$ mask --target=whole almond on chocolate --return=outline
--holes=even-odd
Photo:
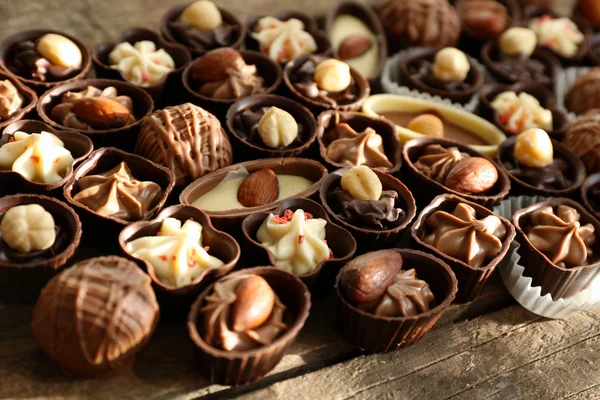
[[[496,167],[492,162],[485,158],[481,157],[469,157],[461,160],[450,172],[446,178],[444,185],[448,188],[455,191],[470,194],[477,194],[485,192],[494,186],[498,178],[498,172]]]
[[[392,283],[402,268],[403,262],[402,256],[396,252],[387,250],[383,250],[364,254],[354,259],[344,266],[341,272],[339,284],[341,290],[348,299],[357,304],[365,303],[379,298]]]
[[[125,126],[131,118],[131,112],[125,106],[114,100],[104,97],[84,97],[74,102],[72,110],[81,121],[85,122],[95,129],[100,130],[119,128]]]
[[[361,56],[371,48],[373,44],[371,37],[367,35],[358,33],[347,35],[338,46],[338,57],[342,60],[347,60],[359,57]]]
[[[279,182],[276,174],[271,168],[265,168],[256,171],[246,177],[238,189],[237,196],[239,202],[246,207],[252,207],[261,206],[277,200],[279,193]]]
[[[236,299],[232,306],[231,313],[231,318],[232,330],[235,332],[242,332],[259,327],[268,319],[273,309],[275,296],[274,292],[266,280],[260,276],[256,275],[252,275],[241,281],[235,288]]]
[[[231,48],[219,48],[208,52],[196,61],[191,68],[191,75],[194,80],[205,82],[213,82],[223,80],[227,78],[227,70],[241,71],[246,64],[240,53],[236,50]]]

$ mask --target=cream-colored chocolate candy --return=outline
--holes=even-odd
[[[448,47],[437,52],[434,59],[433,72],[434,76],[438,79],[445,82],[463,82],[466,78],[470,69],[470,64],[466,55],[461,51],[455,48]]]
[[[564,57],[572,57],[576,55],[580,46],[585,41],[585,36],[573,21],[566,17],[560,18],[554,18],[547,15],[531,20],[529,27],[535,33],[540,44],[549,48]]]
[[[349,65],[344,62],[334,59],[328,59],[318,64],[315,68],[314,75],[314,79],[319,89],[329,92],[340,92],[346,89],[350,86],[352,79]]]
[[[175,68],[175,63],[172,57],[163,49],[156,49],[155,43],[151,41],[141,41],[135,43],[133,46],[127,42],[120,43],[113,49],[109,55],[109,61],[112,68],[120,71],[126,80],[136,85],[143,86],[148,86],[156,84]]]
[[[536,98],[524,92],[517,94],[511,91],[501,93],[495,97],[491,104],[503,125],[513,132],[520,133],[527,129],[534,128],[540,128],[546,130],[551,130],[553,126],[553,120],[552,111],[542,107]]]
[[[292,18],[286,21],[282,21],[270,16],[260,18],[255,27],[255,32],[251,33],[252,38],[256,40],[259,44],[261,51],[265,53],[273,60],[280,63],[286,63],[301,56],[315,53],[317,49],[317,45],[312,35],[304,30],[304,23],[298,19]]]
[[[500,37],[498,44],[501,51],[507,55],[516,56],[521,54],[529,57],[534,51],[537,45],[537,37],[535,32],[530,29],[521,27],[515,27],[507,29]]]
[[[199,223],[188,219],[182,226],[181,221],[174,218],[167,218],[162,221],[161,229],[158,235],[139,238],[127,243],[127,250],[132,255],[148,262],[153,266],[156,277],[167,286],[181,287],[190,284],[207,269],[217,268],[225,264],[222,261],[208,254],[209,249],[202,248],[202,227]]]
[[[66,175],[73,162],[73,158],[70,151],[64,147],[64,143],[54,135],[48,132],[43,131],[39,133],[28,134],[24,132],[18,131],[13,134],[13,141],[7,143],[0,147],[0,169],[7,170],[11,170],[19,173],[29,181],[47,184],[55,183],[63,179]]]
[[[353,198],[360,200],[371,200],[375,201],[380,199],[382,191],[382,184],[379,178],[371,168],[363,165],[357,166],[351,168],[342,175],[341,184],[342,189],[348,192]]]
[[[545,167],[551,164],[553,160],[553,146],[551,140],[545,130],[532,128],[525,131],[518,136],[517,137],[514,150],[517,161],[521,164],[529,167],[538,168]]]
[[[180,16],[179,21],[184,24],[198,29],[202,31],[206,31],[213,30],[221,26],[223,22],[221,13],[213,2],[205,0],[201,0],[193,3],[184,9]]]
[[[12,249],[22,253],[28,253],[34,251],[41,251],[50,248],[54,243],[56,238],[55,223],[52,215],[48,212],[39,204],[22,205],[15,206],[6,211],[0,225],[0,229],[2,236],[2,240]]]
[[[291,144],[296,138],[298,134],[298,126],[296,121],[292,115],[286,111],[272,106],[261,118],[258,125],[258,132],[265,145],[271,148],[285,147]]]
[[[80,68],[82,61],[82,55],[78,46],[71,40],[61,35],[50,33],[43,36],[38,40],[37,47],[37,51],[52,64],[63,67],[71,67]]]

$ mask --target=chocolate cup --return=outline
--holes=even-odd
[[[154,109],[154,103],[150,95],[140,88],[130,83],[118,80],[100,79],[86,79],[67,83],[54,87],[40,96],[37,106],[37,111],[42,120],[56,130],[78,132],[89,137],[97,148],[109,146],[113,146],[128,150],[132,150],[143,119],[152,113]],[[85,90],[89,85],[102,89],[111,86],[115,87],[120,95],[127,95],[132,99],[133,109],[133,114],[136,119],[134,123],[123,127],[103,130],[94,130],[84,131],[62,125],[51,118],[52,109],[61,102],[63,95],[68,92]]]
[[[343,111],[358,111],[369,96],[370,92],[370,86],[368,81],[357,71],[350,66],[350,73],[352,78],[356,83],[358,90],[357,98],[354,102],[334,107],[307,97],[300,93],[294,86],[290,76],[294,72],[310,57],[315,59],[319,63],[327,59],[327,57],[319,56],[303,56],[287,63],[283,71],[283,79],[286,89],[291,95],[294,98],[311,110],[316,115],[324,111],[332,110]]]
[[[191,72],[198,59],[188,66],[184,71],[182,77],[182,83],[189,101],[220,117],[224,116],[232,105],[242,99],[217,99],[199,94],[196,89],[200,85],[194,82],[191,76]],[[265,89],[264,94],[269,94],[275,92],[281,84],[282,76],[282,71],[280,66],[265,55],[257,51],[241,50],[239,52],[247,65],[255,65],[257,69],[257,75],[263,77]]]
[[[589,21],[582,17],[575,15],[569,18],[576,24],[579,29],[586,37],[580,46],[576,54],[572,57],[567,57],[563,56],[549,48],[538,44],[538,48],[549,52],[557,58],[559,59],[563,66],[576,66],[581,65],[583,61],[589,52],[590,48],[589,43],[589,39],[593,32],[593,29]],[[551,10],[546,9],[542,7],[530,6],[523,11],[523,26],[528,27],[530,19],[540,17],[544,15],[549,14],[555,18],[563,16]]]
[[[518,135],[521,132],[515,132],[510,130],[501,122],[497,113],[491,104],[496,97],[502,92],[511,91],[517,94],[524,92],[535,97],[543,108],[548,109],[552,112],[553,120],[553,129],[547,133],[553,138],[561,140],[564,136],[569,126],[569,121],[568,114],[563,109],[556,106],[556,99],[553,93],[542,84],[531,82],[518,82],[512,85],[490,84],[484,86],[479,95],[479,105],[478,114],[482,117],[495,124],[505,135],[510,136]]]
[[[328,202],[328,196],[331,191],[341,187],[340,181],[342,176],[351,167],[347,167],[329,174],[324,180],[319,191],[320,195],[320,201],[332,221],[349,231],[356,240],[358,248],[357,254],[365,253],[369,251],[378,250],[383,248],[394,247],[402,234],[413,220],[416,214],[417,209],[414,197],[408,188],[399,180],[390,174],[376,169],[373,170],[381,182],[384,190],[394,190],[399,194],[395,204],[406,213],[401,219],[401,224],[390,229],[383,229],[367,228],[351,224],[338,215],[330,206]]]
[[[341,267],[352,258],[356,251],[357,244],[350,232],[332,222],[324,208],[313,200],[298,198],[291,198],[282,202],[276,209],[269,212],[257,212],[250,215],[245,218],[242,225],[243,239],[243,247],[245,254],[249,255],[252,265],[276,265],[276,259],[273,253],[260,244],[255,237],[264,220],[271,214],[282,216],[287,209],[294,211],[301,209],[312,214],[314,218],[321,218],[327,220],[326,231],[326,238],[335,258],[321,261],[311,273],[297,276],[314,292],[327,292],[333,285],[335,277]]]
[[[584,182],[581,188],[581,197],[582,203],[588,212],[593,215],[596,219],[600,220],[600,211],[594,202],[590,199],[589,194],[590,190],[600,182],[600,172],[588,176]]]
[[[208,52],[195,47],[189,46],[178,41],[176,37],[173,33],[169,25],[171,22],[175,22],[180,16],[184,9],[193,3],[184,3],[171,8],[162,16],[160,23],[160,32],[162,36],[166,41],[179,44],[185,48],[194,56],[200,56]],[[247,33],[245,24],[238,18],[234,14],[223,8],[217,7],[220,12],[224,23],[231,25],[239,26],[240,30],[236,39],[226,47],[237,49],[241,48]]]
[[[411,140],[405,144],[402,152],[405,169],[404,167],[405,178],[409,187],[420,188],[414,194],[417,196],[418,204],[427,204],[435,197],[442,194],[450,194],[478,204],[485,207],[489,208],[498,203],[507,196],[511,188],[511,183],[509,177],[504,168],[502,168],[496,163],[470,147],[451,140],[438,138],[422,138]],[[428,146],[434,144],[439,144],[445,148],[454,147],[458,148],[460,152],[466,153],[473,157],[482,157],[491,161],[495,166],[498,172],[498,179],[494,186],[484,194],[466,194],[449,188],[431,178],[424,175],[415,165],[417,161]]]
[[[600,231],[600,222],[585,210],[583,206],[572,200],[565,198],[555,198],[517,211],[513,216],[512,221],[516,229],[517,235],[516,239],[522,245],[519,253],[522,257],[520,263],[526,266],[527,276],[532,278],[532,286],[541,286],[541,295],[550,294],[554,300],[561,298],[566,298],[577,294],[590,286],[600,273],[600,260],[590,265],[571,268],[563,268],[554,264],[529,241],[523,227],[527,222],[528,215],[534,211],[546,206],[555,207],[559,205],[564,205],[574,208],[581,216],[581,225],[589,223],[593,225],[596,232]],[[593,247],[595,253],[600,252],[600,242],[596,241]]]
[[[410,345],[416,342],[427,333],[453,301],[457,291],[457,278],[450,268],[444,261],[429,254],[420,251],[407,249],[390,249],[389,251],[399,253],[403,259],[403,269],[415,269],[418,278],[428,283],[435,297],[435,307],[426,312],[413,316],[401,317],[392,317],[378,316],[355,307],[351,302],[346,299],[340,289],[341,270],[336,279],[336,321],[337,329],[344,338],[362,349],[377,352],[393,351]]]
[[[530,83],[535,81],[527,80],[523,80],[516,75],[509,72],[496,65],[497,61],[493,59],[493,54],[498,52],[496,41],[489,41],[481,47],[480,58],[485,66],[494,78],[501,83],[508,84],[514,84],[518,82],[523,82]],[[550,74],[546,79],[537,80],[535,82],[543,85],[552,91],[555,82],[562,68],[561,63],[552,53],[543,49],[537,48],[530,57],[539,61],[545,65]]]
[[[211,283],[230,272],[238,262],[240,255],[240,247],[233,237],[226,233],[216,229],[212,224],[209,216],[202,211],[193,207],[181,205],[167,207],[161,211],[156,218],[150,221],[141,221],[131,224],[123,229],[119,235],[118,239],[122,254],[127,258],[137,263],[140,268],[147,272],[151,279],[161,310],[169,310],[161,315],[174,319],[180,319],[186,315],[190,306],[201,292]],[[167,218],[175,218],[183,222],[191,218],[202,226],[202,246],[210,246],[210,254],[224,262],[223,266],[212,269],[207,269],[191,284],[177,288],[163,283],[156,277],[154,269],[150,263],[130,254],[127,249],[127,242],[146,236],[155,236],[160,230],[162,221]]]
[[[349,112],[325,111],[318,116],[318,123],[317,138],[319,145],[320,155],[325,165],[331,169],[346,168],[348,165],[332,161],[327,155],[327,147],[332,142],[326,141],[325,136],[328,131],[334,128],[337,123],[346,123],[358,132],[362,132],[367,128],[371,128],[382,137],[383,141],[384,151],[389,161],[393,164],[393,168],[378,167],[373,169],[375,169],[392,174],[397,172],[401,169],[402,161],[401,152],[402,146],[398,138],[395,125],[387,119],[382,117],[373,117],[357,112]]]
[[[177,92],[181,74],[186,66],[191,62],[191,57],[190,53],[184,46],[162,40],[158,33],[152,30],[141,27],[135,27],[124,30],[115,41],[103,43],[97,46],[92,53],[92,58],[97,77],[103,78],[121,80],[127,82],[121,71],[112,68],[109,59],[109,55],[116,46],[121,43],[127,42],[133,45],[137,42],[144,41],[153,41],[158,49],[163,49],[172,57],[175,64],[175,68],[158,82],[149,86],[138,86],[143,90],[149,94],[156,103],[165,105],[164,98],[169,96],[166,90],[167,86],[171,92]]]
[[[27,133],[38,133],[42,131],[46,131],[53,134],[63,142],[66,149],[70,151],[74,159],[72,167],[67,172],[64,178],[57,182],[50,184],[39,183],[30,181],[26,179],[20,174],[11,170],[0,170],[0,195],[10,195],[20,193],[45,194],[52,196],[61,196],[62,192],[61,188],[65,185],[72,175],[76,165],[87,157],[93,151],[93,144],[89,138],[79,133],[66,131],[56,131],[51,127],[43,122],[31,120],[21,120],[12,123],[5,128],[0,139],[0,147],[7,143],[15,132],[19,131],[23,131]]]
[[[387,42],[387,38],[384,30],[378,17],[371,7],[365,6],[364,4],[354,0],[340,0],[330,11],[327,18],[325,31],[328,37],[331,38],[331,29],[336,18],[342,15],[351,15],[359,19],[371,30],[375,37],[378,48],[378,67],[374,75],[367,78],[371,87],[375,87],[379,85],[379,81],[384,68],[388,53]],[[337,49],[332,49],[334,58],[339,58]]]
[[[38,95],[53,87],[65,83],[84,79],[88,74],[91,67],[91,57],[89,52],[85,45],[77,38],[60,31],[49,29],[34,29],[20,32],[6,38],[0,45],[0,69],[12,78],[33,89]],[[7,62],[12,55],[13,47],[20,42],[27,40],[31,40],[35,41],[43,35],[48,33],[52,33],[64,36],[75,43],[80,50],[82,57],[81,71],[76,75],[71,78],[59,81],[45,82],[40,81],[23,77],[10,71],[7,66]]]
[[[516,177],[508,171],[503,162],[506,157],[513,157],[517,136],[512,136],[499,146],[495,159],[496,163],[507,173],[511,181],[511,195],[538,195],[556,197],[566,197],[572,194],[578,190],[584,182],[586,175],[586,169],[582,161],[575,153],[562,143],[552,139],[555,158],[564,158],[570,167],[567,171],[571,171],[573,184],[569,187],[561,190],[555,189],[540,189]]]
[[[224,179],[228,173],[244,168],[250,173],[265,168],[271,168],[278,174],[290,174],[304,177],[315,182],[312,186],[292,197],[297,198],[316,198],[320,186],[323,180],[327,175],[327,171],[323,165],[316,161],[302,158],[271,158],[244,162],[232,165],[210,173],[194,181],[183,190],[179,198],[181,204],[190,205],[198,198],[212,189]],[[274,209],[286,199],[282,199],[262,206],[222,211],[212,211],[204,210],[210,217],[216,228],[227,232],[236,238],[241,237],[241,227],[243,219],[254,213],[270,211]]]
[[[203,330],[203,322],[199,311],[203,304],[205,299],[213,290],[214,284],[202,292],[192,306],[188,318],[188,332],[195,346],[194,353],[197,367],[204,378],[216,384],[229,385],[239,385],[253,382],[258,380],[269,372],[277,365],[293,342],[302,328],[308,316],[311,305],[310,293],[302,281],[290,273],[270,266],[240,270],[230,275],[231,277],[255,274],[265,279],[292,315],[293,322],[285,333],[270,344],[252,350],[242,351],[227,351],[213,347],[205,342],[201,334]]]
[[[226,126],[228,134],[236,148],[235,154],[241,154],[244,160],[248,160],[264,158],[297,157],[307,154],[317,135],[317,123],[311,112],[306,108],[295,101],[284,97],[264,94],[261,94],[241,99],[232,104],[228,110],[226,116]],[[235,116],[244,111],[249,110],[254,110],[264,107],[271,107],[275,106],[291,114],[299,125],[303,126],[305,138],[300,145],[293,147],[287,147],[283,149],[272,149],[262,145],[253,143],[242,138],[236,131],[234,121]]]
[[[7,80],[11,82],[22,96],[23,100],[22,108],[10,118],[6,120],[0,120],[0,131],[10,124],[23,119],[28,114],[35,108],[38,98],[35,92],[30,88],[22,84],[21,82],[2,70],[0,70],[0,81]]]
[[[459,203],[467,204],[475,209],[477,219],[481,219],[495,214],[488,209],[478,204],[463,199],[457,196],[445,194],[435,197],[431,204],[424,208],[411,229],[411,248],[421,250],[434,255],[447,263],[455,274],[458,281],[458,290],[455,301],[457,303],[466,303],[474,300],[483,288],[487,280],[501,261],[506,255],[515,236],[515,229],[509,220],[497,215],[506,230],[506,236],[502,242],[502,248],[499,254],[493,258],[483,267],[475,268],[456,258],[447,255],[438,250],[433,246],[422,241],[421,237],[425,229],[425,221],[436,211],[452,212]]]
[[[52,277],[63,269],[69,266],[73,256],[81,240],[82,229],[80,220],[76,213],[66,204],[53,198],[41,195],[20,194],[13,196],[0,197],[0,212],[4,213],[13,206],[33,204],[39,204],[53,216],[56,225],[64,229],[68,237],[65,241],[66,247],[57,255],[47,260],[31,263],[16,263],[0,260],[0,300],[11,303],[34,304],[41,290]]]
[[[416,61],[425,60],[433,60],[439,49],[437,48],[418,47],[406,50],[400,62],[400,73],[402,80],[409,88],[443,98],[447,98],[453,102],[464,104],[468,103],[471,99],[482,88],[484,81],[484,76],[483,72],[469,60],[470,65],[470,69],[465,80],[471,83],[471,88],[462,91],[454,90],[443,90],[432,87],[411,75],[408,69],[408,65]]]
[[[112,236],[116,238],[124,227],[136,221],[128,221],[110,216],[103,216],[73,198],[79,192],[78,181],[83,177],[106,172],[115,167],[124,160],[131,170],[134,177],[140,181],[152,181],[159,184],[163,192],[162,198],[148,213],[142,220],[151,220],[161,210],[168,198],[174,186],[175,180],[171,171],[164,167],[142,157],[114,148],[107,147],[95,151],[78,167],[63,188],[64,197],[80,216],[84,226],[86,236],[94,239],[95,246],[101,246],[113,250],[118,248],[117,241],[106,240]]]

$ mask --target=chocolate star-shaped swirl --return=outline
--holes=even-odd
[[[564,205],[560,205],[554,209],[550,206],[540,208],[532,213],[530,219],[530,226],[527,233],[528,238],[533,246],[548,257],[552,263],[564,268],[570,268],[589,264],[590,259],[593,255],[591,247],[596,241],[594,225],[588,223],[582,226],[580,220],[581,216],[575,209]]]
[[[219,81],[204,83],[199,90],[199,94],[212,98],[225,100],[232,99],[237,99],[261,93],[265,91],[263,78],[257,75],[257,69],[255,65],[246,65],[239,71],[232,68],[227,69],[227,78]]]
[[[426,176],[438,182],[444,182],[452,169],[464,158],[470,157],[467,153],[462,153],[455,147],[445,148],[438,144],[428,145],[421,157],[415,162],[415,167]]]
[[[327,156],[331,161],[354,166],[363,165],[373,168],[379,167],[392,168],[393,164],[388,159],[384,151],[383,142],[382,137],[369,127],[362,132],[358,133],[346,123],[338,123],[329,134],[331,142],[327,148]]]
[[[427,229],[422,240],[426,243],[435,247],[442,253],[460,260],[475,268],[481,268],[488,260],[501,252],[502,248],[502,240],[506,234],[506,229],[499,218],[493,215],[488,216],[481,220],[476,219],[476,210],[464,203],[459,203],[452,214],[444,211],[435,211],[426,221]]]

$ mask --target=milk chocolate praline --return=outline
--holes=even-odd
[[[352,260],[341,269],[336,280],[336,323],[338,331],[347,340],[360,348],[378,352],[391,351],[413,344],[429,331],[432,326],[454,299],[457,291],[457,282],[456,277],[448,265],[440,259],[420,251],[407,249],[389,249],[365,254]],[[347,268],[352,264],[359,262],[368,264],[389,253],[402,255],[402,270],[415,269],[417,278],[425,281],[429,286],[435,298],[428,311],[410,316],[398,316],[394,317],[380,316],[363,310],[356,306],[344,293],[342,289],[342,279]]]
[[[508,138],[504,143],[499,146],[495,160],[502,169],[506,171],[511,180],[512,194],[519,194],[528,195],[537,194],[545,196],[567,196],[576,191],[582,185],[586,175],[585,166],[579,157],[571,150],[563,144],[557,141],[552,139],[552,143],[554,151],[554,160],[560,160],[565,163],[561,172],[553,167],[548,167],[548,173],[558,171],[558,176],[562,175],[566,178],[564,187],[537,187],[531,182],[527,182],[511,173],[511,169],[519,169],[520,167],[516,161],[514,152],[517,136],[513,136]]]
[[[162,308],[169,310],[168,318],[175,320],[181,319],[189,309],[189,307],[201,291],[215,280],[231,271],[237,263],[240,256],[240,248],[237,242],[228,234],[217,229],[212,225],[210,217],[202,211],[190,206],[182,205],[176,205],[165,208],[152,221],[139,221],[124,228],[118,236],[118,240],[121,251],[126,257],[136,262],[139,267],[148,273],[152,281],[152,285]],[[191,284],[179,287],[168,285],[159,280],[152,265],[146,261],[131,255],[127,249],[127,243],[145,236],[155,236],[160,230],[162,221],[167,218],[175,218],[183,223],[191,218],[202,226],[202,244],[210,248],[210,253],[225,263],[217,268],[204,270]]]
[[[67,374],[80,378],[92,378],[114,376],[129,370],[133,365],[136,355],[146,345],[158,322],[159,308],[148,277],[135,264],[121,257],[110,256],[87,259],[66,270],[51,280],[42,292],[34,310],[32,326],[34,336],[42,349],[59,364]]]
[[[461,153],[465,153],[472,157],[486,157],[470,147],[454,141],[446,139],[429,138],[414,139],[404,145],[402,153],[404,163],[405,181],[409,187],[416,187],[420,189],[414,192],[419,205],[426,205],[436,196],[443,194],[451,194],[484,206],[490,207],[499,202],[508,195],[511,185],[508,175],[503,170],[500,166],[494,163],[498,173],[498,177],[494,185],[488,190],[479,194],[471,194],[462,192],[449,188],[443,184],[427,176],[415,165],[417,161],[424,153],[428,146],[433,145],[440,145],[445,149],[456,147]]]
[[[317,132],[317,122],[309,110],[297,102],[284,97],[266,94],[262,94],[241,99],[232,104],[226,115],[226,127],[236,149],[236,154],[242,154],[241,158],[248,160],[253,159],[281,157],[298,157],[306,154],[316,138]],[[298,137],[289,145],[282,148],[270,148],[264,144],[256,132],[258,124],[257,116],[249,115],[248,121],[253,120],[250,129],[241,121],[244,113],[265,114],[261,112],[271,107],[276,107],[290,113],[298,125]]]
[[[491,104],[500,93],[507,92],[515,92],[517,95],[523,92],[535,97],[540,103],[541,107],[550,110],[552,114],[553,129],[547,132],[551,137],[560,140],[566,132],[569,125],[569,121],[568,116],[562,108],[556,106],[556,100],[554,94],[544,86],[538,83],[530,82],[519,82],[513,85],[493,84],[488,84],[483,87],[479,95],[479,103],[478,114],[482,117],[493,123],[508,136],[514,135],[520,133],[509,130],[500,120],[498,113],[495,111]]]
[[[594,67],[578,77],[568,91],[564,100],[565,106],[569,111],[579,115],[584,114],[590,110],[600,108],[600,67]]]
[[[414,219],[417,209],[414,197],[410,190],[399,180],[392,175],[375,169],[373,170],[381,182],[383,191],[395,191],[398,196],[395,200],[394,207],[403,210],[397,221],[382,229],[377,229],[373,227],[350,222],[344,219],[338,206],[332,203],[329,199],[331,192],[337,189],[341,188],[341,176],[349,169],[348,167],[336,171],[327,176],[323,182],[319,191],[320,200],[328,215],[333,221],[349,231],[353,235],[356,240],[359,254],[369,251],[389,247],[394,241],[397,242],[399,237]]]
[[[367,128],[371,128],[382,137],[384,150],[386,157],[393,166],[390,168],[381,167],[381,169],[387,172],[392,173],[398,172],[402,164],[401,153],[402,146],[397,136],[395,125],[385,118],[379,118],[368,116],[362,113],[352,112],[325,111],[319,115],[318,120],[317,140],[318,140],[321,158],[328,167],[336,169],[346,167],[349,165],[333,161],[327,155],[327,148],[332,142],[328,134],[337,124],[346,123],[359,134]]]
[[[312,214],[313,218],[320,218],[328,221],[325,227],[326,233],[325,240],[330,239],[327,243],[333,253],[333,257],[320,262],[312,272],[297,276],[314,292],[324,292],[330,289],[339,268],[352,258],[357,248],[356,240],[346,229],[332,222],[324,208],[313,200],[299,198],[290,198],[285,200],[274,210],[254,213],[244,219],[242,226],[244,248],[252,255],[251,265],[260,265],[264,264],[275,265],[276,261],[274,254],[259,243],[256,236],[258,230],[270,213],[280,216],[287,210],[295,211],[300,209]]]
[[[173,97],[178,90],[179,78],[185,67],[190,63],[192,58],[189,51],[183,46],[165,41],[155,31],[140,27],[133,27],[122,32],[114,41],[102,43],[95,48],[92,53],[92,58],[96,75],[100,78],[114,79],[126,81],[121,71],[112,68],[109,59],[109,55],[116,46],[121,43],[127,42],[133,45],[138,42],[143,41],[150,41],[154,43],[158,49],[164,49],[172,58],[176,67],[159,82],[153,85],[142,87],[153,99],[156,103],[162,105],[169,97]]]
[[[213,383],[228,385],[239,385],[256,381],[266,374],[277,365],[297,336],[308,316],[311,305],[310,293],[301,280],[289,273],[270,266],[266,266],[241,270],[227,276],[228,279],[249,275],[257,275],[264,278],[282,302],[290,316],[290,321],[286,332],[270,344],[253,350],[241,351],[226,351],[212,346],[203,339],[204,323],[199,311],[205,303],[205,298],[213,292],[214,284],[202,292],[193,305],[188,317],[188,332],[194,344],[194,352],[196,363],[202,375]]]
[[[171,24],[177,21],[184,9],[193,3],[184,3],[171,8],[162,16],[160,23],[160,30],[161,34],[167,41],[181,44],[194,56],[198,56],[203,54],[212,49],[219,47],[230,47],[238,49],[242,46],[247,32],[245,24],[237,17],[232,13],[224,8],[218,7],[222,17],[223,23],[232,26],[232,34],[229,38],[229,43],[223,46],[218,45],[211,48],[202,48],[197,46],[193,46],[191,42],[182,40],[173,29]]]
[[[79,132],[89,137],[96,147],[114,146],[126,150],[132,150],[135,139],[144,118],[150,115],[154,109],[154,103],[150,95],[141,88],[127,82],[105,79],[85,79],[56,86],[40,96],[36,109],[43,121],[57,130]],[[110,86],[114,87],[119,95],[131,97],[133,109],[131,113],[135,121],[122,127],[106,129],[83,130],[66,126],[52,118],[52,111],[54,107],[61,103],[64,95],[69,92],[80,92],[86,90],[88,86],[104,89]],[[102,110],[98,110],[100,116]]]
[[[58,229],[58,234],[52,248],[41,253],[43,255],[51,255],[51,258],[25,261],[26,257],[18,262],[10,262],[5,256],[1,256],[5,243],[0,246],[0,299],[10,303],[33,303],[46,283],[59,271],[68,266],[80,242],[82,230],[80,220],[73,210],[66,204],[53,198],[41,195],[20,194],[13,196],[0,197],[0,212],[1,216],[12,207],[21,205],[36,204],[40,205],[51,214]]]
[[[62,190],[62,186],[67,182],[73,173],[76,164],[86,158],[93,151],[93,144],[89,138],[79,133],[66,131],[57,131],[43,122],[31,120],[21,120],[9,124],[4,130],[0,139],[0,147],[9,142],[15,132],[22,131],[29,134],[44,131],[51,133],[60,139],[71,153],[74,159],[73,164],[68,170],[64,178],[52,184],[47,184],[29,181],[20,174],[9,170],[0,170],[0,195],[7,195],[21,193],[27,193],[46,194],[54,196],[59,195]]]
[[[468,302],[473,300],[481,291],[486,282],[496,267],[508,253],[510,245],[515,236],[515,229],[509,220],[496,215],[500,220],[506,231],[499,254],[489,260],[481,268],[475,268],[456,258],[448,256],[422,240],[426,227],[426,221],[435,211],[453,212],[457,204],[466,204],[475,210],[477,220],[494,215],[489,209],[451,194],[436,196],[428,206],[424,208],[411,229],[411,245],[416,248],[432,254],[446,262],[455,274],[458,281],[458,291],[455,302]]]
[[[504,31],[519,21],[521,14],[520,9],[516,0],[461,0],[456,2],[455,6],[462,23],[462,29],[461,48],[469,48],[470,45],[477,51],[485,41],[499,37]]]
[[[8,80],[17,90],[22,99],[22,103],[19,109],[7,119],[0,118],[0,130],[4,129],[5,127],[14,122],[21,120],[35,108],[38,98],[34,90],[26,86],[16,79],[5,72],[0,71],[0,81]]]
[[[91,59],[90,54],[85,45],[75,37],[56,30],[37,29],[19,32],[5,39],[0,45],[0,69],[4,70],[10,76],[27,86],[33,88],[39,95],[46,90],[59,84],[82,79],[86,77],[91,67]],[[21,76],[14,72],[10,71],[8,66],[12,59],[19,43],[26,41],[35,41],[44,35],[49,33],[57,34],[65,37],[75,43],[81,52],[82,59],[81,66],[78,71],[71,74],[65,79],[45,82]]]
[[[588,173],[600,172],[600,109],[593,109],[580,116],[571,125],[567,131],[563,141],[564,145],[566,146],[579,156],[584,163]]]
[[[581,204],[566,198],[555,198],[517,211],[513,216],[512,221],[516,229],[518,241],[521,245],[520,255],[522,264],[527,266],[528,276],[533,279],[532,285],[541,287],[541,295],[550,293],[553,299],[566,298],[575,295],[590,286],[600,273],[600,262],[597,258],[587,265],[568,268],[561,267],[551,262],[549,258],[537,249],[528,238],[525,232],[528,223],[533,212],[547,206],[551,207],[555,210],[558,206],[563,205],[573,208],[580,214],[580,225],[591,224],[594,228],[596,237],[600,231],[600,221],[587,212]],[[600,253],[600,243],[597,239],[591,247],[596,256]]]

